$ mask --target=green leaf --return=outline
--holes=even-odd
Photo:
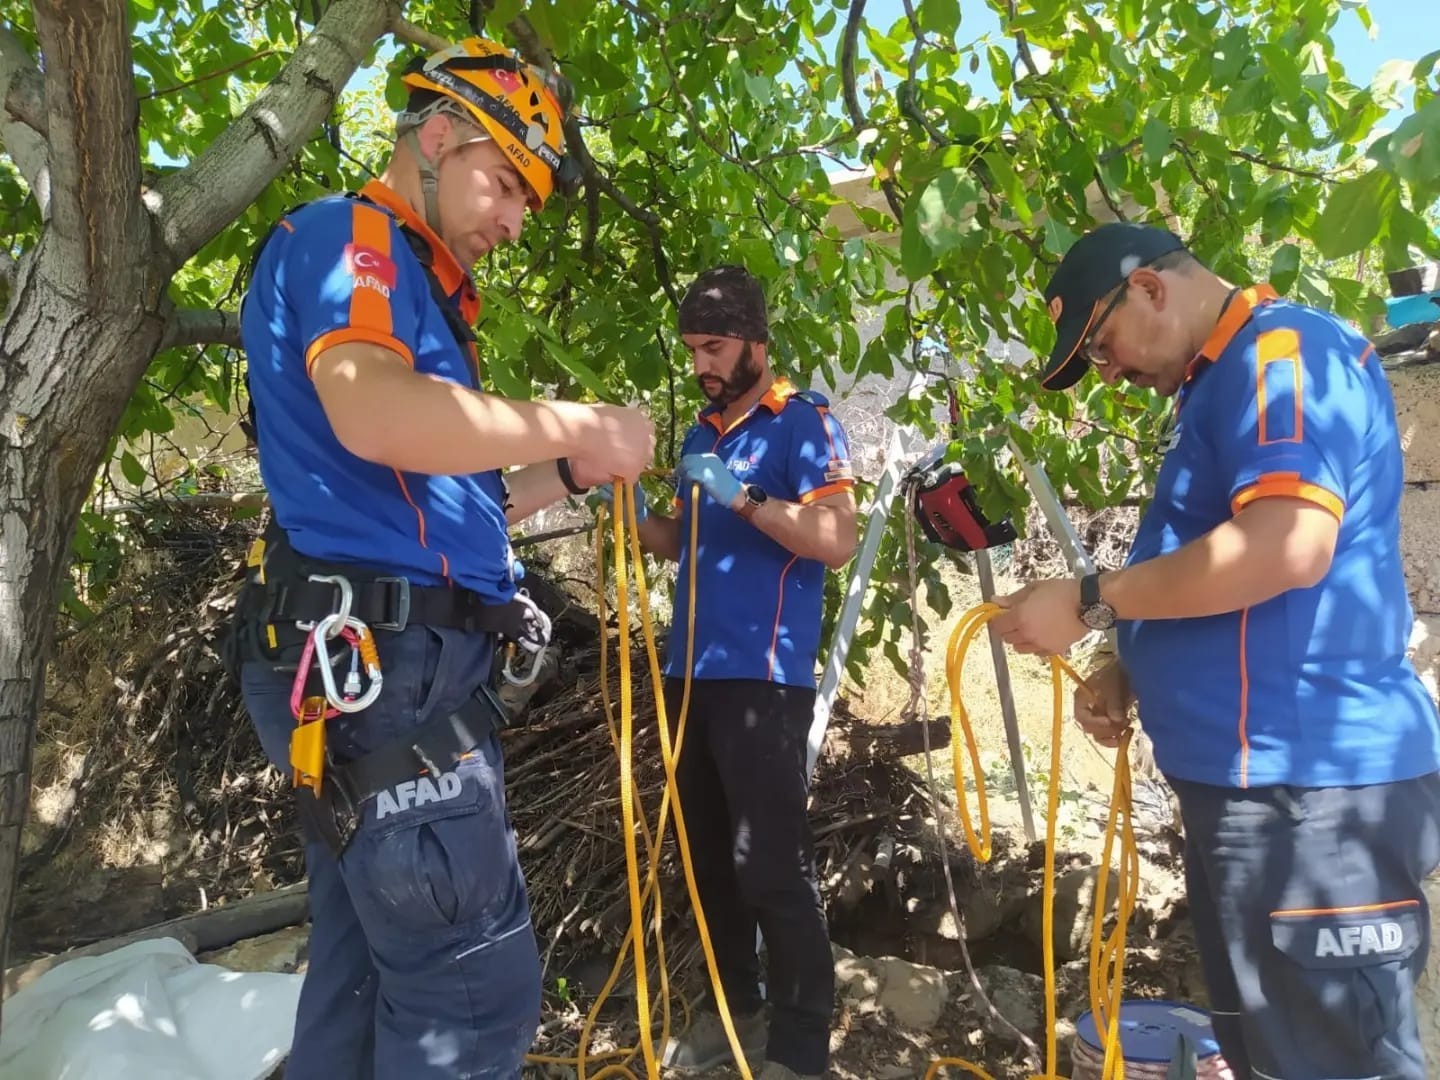
[[[1440,97],[1433,97],[1400,124],[1388,140],[1390,166],[1397,176],[1411,184],[1419,195],[1440,193]]]
[[[938,265],[938,259],[922,233],[919,220],[919,200],[912,199],[906,203],[900,243],[900,264],[902,272],[908,280],[913,282],[922,280],[930,275]]]
[[[771,79],[763,75],[746,75],[745,84],[748,94],[762,107],[768,107],[772,101],[773,83]]]
[[[974,223],[974,211],[980,197],[978,188],[967,169],[951,168],[944,170],[927,185],[918,198],[917,224],[922,237],[936,255],[942,257],[954,249]]]
[[[922,0],[918,7],[917,17],[921,27],[925,30],[938,35],[943,39],[952,39],[961,22],[961,9],[959,0]]]
[[[131,451],[126,450],[122,452],[120,460],[122,473],[131,484],[140,488],[148,478],[148,473],[144,467]]]
[[[610,393],[603,379],[572,352],[555,341],[546,339],[544,343],[547,352],[559,363],[561,367],[586,389],[602,401],[609,399]]]
[[[1268,280],[1282,296],[1289,294],[1299,274],[1302,258],[1300,247],[1292,243],[1287,243],[1278,248],[1272,257]]]
[[[1159,163],[1168,152],[1174,139],[1174,134],[1170,126],[1153,115],[1145,124],[1142,134],[1142,146],[1144,156],[1147,162],[1153,165]]]
[[[905,51],[901,44],[892,39],[881,34],[867,24],[864,29],[867,43],[873,56],[892,74],[904,78],[908,73],[907,59]]]
[[[1120,0],[1116,14],[1117,25],[1123,37],[1127,40],[1134,40],[1139,31],[1143,17],[1144,0]]]
[[[1063,256],[1078,239],[1078,235],[1065,224],[1052,215],[1047,217],[1044,227],[1044,246],[1046,250],[1057,256]]]
[[[1013,70],[1011,57],[1006,51],[997,45],[991,44],[986,47],[986,53],[992,80],[998,89],[1005,91],[1010,87],[1013,81]]]
[[[1382,237],[1389,215],[1399,208],[1399,190],[1392,175],[1384,170],[1375,169],[1357,179],[1344,182],[1333,189],[1314,229],[1314,240],[1321,254],[1329,260],[1353,254]]]

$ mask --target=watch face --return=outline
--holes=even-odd
[[[1085,607],[1080,614],[1081,621],[1092,630],[1107,630],[1113,627],[1116,621],[1114,609],[1102,601]]]
[[[765,490],[756,485],[751,485],[746,488],[746,495],[749,501],[756,504],[760,504],[767,501],[768,496]]]

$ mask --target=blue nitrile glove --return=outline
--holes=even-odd
[[[698,482],[710,497],[723,506],[729,508],[733,506],[742,493],[742,484],[728,469],[720,457],[712,453],[686,455],[682,458],[677,469],[677,479],[683,490],[690,484]]]
[[[603,504],[609,510],[613,512],[614,504],[614,494],[613,483],[607,482],[595,487],[586,498],[586,503],[592,510],[596,510]],[[644,521],[648,515],[646,496],[643,488],[637,484],[632,486],[636,511],[636,523]]]

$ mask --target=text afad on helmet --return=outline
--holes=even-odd
[[[533,165],[533,160],[530,156],[518,143],[512,142],[507,142],[503,144],[508,153],[524,168],[529,168]]]

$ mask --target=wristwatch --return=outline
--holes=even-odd
[[[759,507],[767,501],[768,496],[764,489],[756,485],[745,485],[743,489],[745,500],[738,512],[743,519],[749,521],[757,511]]]
[[[1091,573],[1082,578],[1080,584],[1080,601],[1079,618],[1089,629],[1102,631],[1112,629],[1116,621],[1116,611],[1100,597],[1099,573]]]

